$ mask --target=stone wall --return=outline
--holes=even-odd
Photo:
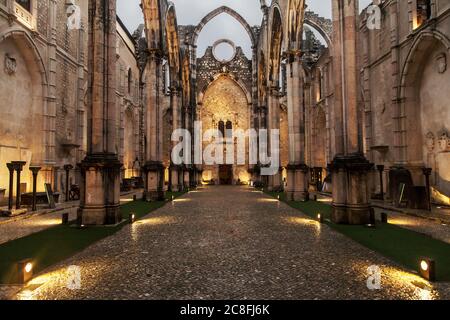
[[[87,40],[88,1],[74,1],[81,9],[81,30],[68,30],[66,24],[67,18],[65,1],[54,1],[42,0],[36,1],[31,13],[32,23],[27,25],[18,19],[9,25],[9,18],[14,15],[12,1],[1,0],[0,7],[0,96],[5,102],[0,105],[0,188],[8,189],[8,174],[5,163],[16,160],[27,161],[27,165],[22,174],[22,180],[29,192],[33,186],[28,168],[30,164],[43,166],[38,183],[38,191],[43,191],[45,182],[52,183],[54,190],[64,192],[65,188],[65,173],[62,166],[69,164],[75,167],[85,156],[87,140],[87,116],[86,111],[87,95]],[[123,178],[133,175],[131,168],[136,157],[140,157],[140,119],[142,112],[139,83],[140,72],[136,59],[134,38],[118,23],[118,34],[117,65],[120,71],[117,75],[117,120],[118,150],[124,163]],[[77,170],[72,170],[70,177],[70,184],[79,183]],[[15,33],[5,33],[12,29]],[[129,73],[132,78],[128,81]]]

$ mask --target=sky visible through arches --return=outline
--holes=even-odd
[[[218,7],[226,5],[239,13],[251,26],[256,25],[260,25],[262,20],[262,13],[260,9],[260,0],[172,0],[176,7],[178,22],[181,25],[198,24],[204,16]],[[248,35],[243,27],[233,18],[226,14],[221,14],[205,26],[198,40],[198,56],[202,56],[208,46],[212,46],[215,41],[223,38],[231,40],[238,46],[242,47],[245,53],[249,58],[251,55],[251,44]],[[118,14],[119,15],[131,33],[143,22],[143,18],[141,10],[139,6],[141,0],[117,0]],[[307,0],[308,9],[313,11],[324,17],[331,18],[331,0]],[[360,0],[360,9],[364,8],[371,3],[371,0]],[[218,50],[218,54],[226,55],[228,48],[224,45],[222,49]]]

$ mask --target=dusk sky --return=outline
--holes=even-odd
[[[178,22],[179,25],[198,24],[203,17],[211,11],[218,7],[225,5],[230,7],[239,13],[247,20],[250,25],[261,25],[262,16],[259,0],[172,0],[176,7]],[[211,46],[216,40],[224,38],[232,40],[237,46],[241,46],[246,54],[249,55],[251,51],[251,46],[249,38],[245,31],[239,23],[231,17],[223,13],[206,25],[198,40],[198,55],[202,56],[206,47]],[[118,0],[118,14],[132,33],[142,21],[143,23],[143,18],[141,10],[139,6],[140,0]],[[331,0],[307,0],[308,9],[313,11],[327,18],[331,18]],[[371,0],[360,0],[360,7],[361,9],[370,4]]]

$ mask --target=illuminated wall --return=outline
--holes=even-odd
[[[222,75],[210,84],[204,95],[203,104],[200,111],[204,131],[211,129],[217,129],[220,121],[226,122],[231,120],[234,130],[241,129],[245,131],[249,130],[249,107],[246,94],[236,81],[226,75]],[[241,166],[235,165],[233,168],[233,179],[235,183],[239,179],[243,182],[248,181],[249,177],[247,173],[248,165]],[[203,179],[207,181],[214,179],[215,181],[219,180],[219,166],[205,166]],[[248,141],[246,144],[247,164],[248,162]],[[204,149],[209,144],[204,143]]]

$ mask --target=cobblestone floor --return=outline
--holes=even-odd
[[[450,284],[430,284],[392,262],[328,228],[310,220],[295,210],[261,193],[242,187],[208,187],[185,196],[152,213],[141,221],[90,247],[83,252],[50,269],[32,281],[30,290],[25,289],[10,298],[23,299],[440,299],[450,299]],[[382,289],[372,291],[367,288],[368,266],[378,265],[382,271]],[[68,268],[73,264],[81,269],[81,288],[77,290],[68,289]]]

